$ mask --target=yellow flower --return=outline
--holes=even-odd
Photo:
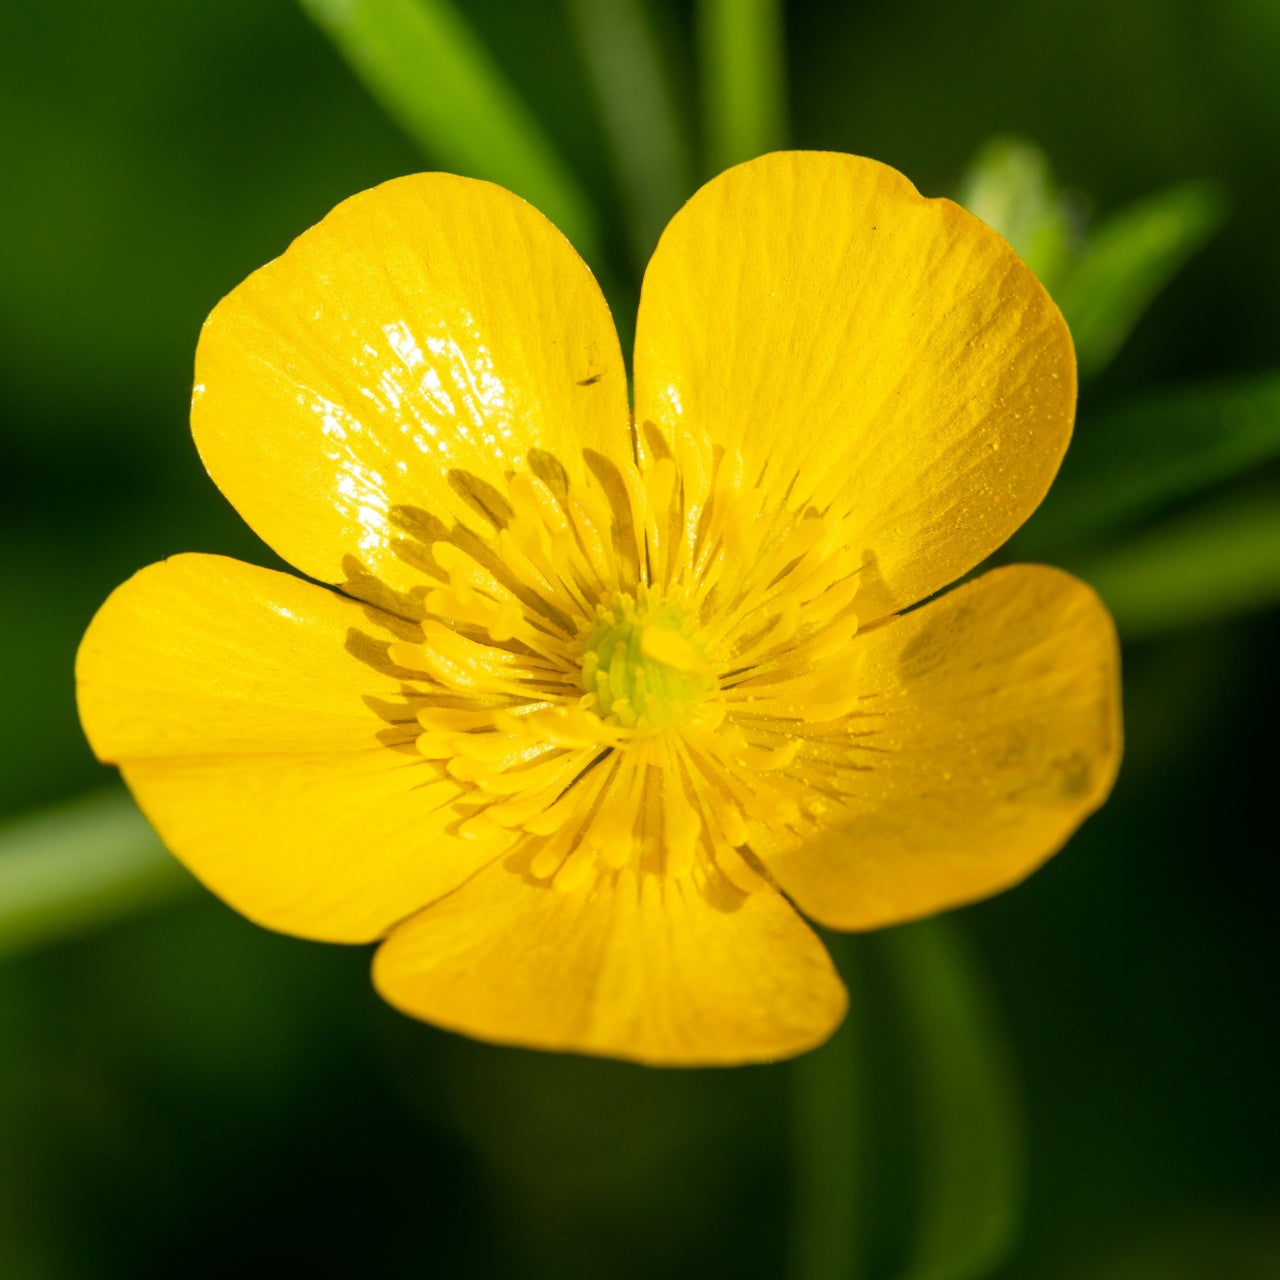
[[[923,199],[900,174],[869,159],[783,152],[731,169],[698,192],[667,228],[644,279],[635,349],[633,416],[618,342],[599,288],[565,239],[529,205],[494,185],[434,173],[398,179],[347,200],[217,305],[200,336],[191,421],[208,472],[264,541],[315,583],[216,556],[182,555],[143,570],[113,594],[92,623],[77,660],[81,716],[98,757],[116,764],[166,843],[216,894],[264,926],[341,943],[382,939],[373,976],[384,998],[414,1016],[485,1039],[670,1064],[776,1059],[820,1043],[841,1019],[847,997],[822,944],[798,913],[843,930],[889,925],[982,897],[1017,882],[1058,848],[1110,790],[1119,754],[1117,654],[1110,618],[1088,587],[1049,567],[1002,567],[912,610],[994,551],[1041,501],[1068,443],[1075,399],[1074,355],[1062,316],[999,236],[948,201]]]

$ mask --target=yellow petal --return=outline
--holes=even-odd
[[[1059,848],[1086,816],[1100,806],[1113,784],[1121,748],[1118,653],[1112,621],[1093,590],[1068,575],[1046,567],[1018,565],[993,571],[920,608],[855,638],[842,658],[859,693],[857,712],[832,726],[812,726],[789,773],[807,786],[809,819],[798,836],[760,833],[753,845],[783,888],[808,915],[836,928],[863,929],[889,925],[990,895],[1024,878]]]
[[[449,806],[460,788],[415,749],[418,727],[405,681],[384,663],[386,644],[404,624],[311,583],[221,557],[186,554],[143,570],[113,593],[90,625],[77,659],[78,699],[86,734],[100,759],[118,764],[142,808],[170,849],[219,896],[261,924],[295,934],[335,941],[366,941],[462,881],[495,855],[501,846],[459,839],[449,830],[458,817]]]
[[[670,440],[703,433],[742,459],[773,500],[847,516],[847,544],[863,556],[859,614],[865,624],[922,599],[957,578],[1002,543],[1038,505],[1056,471],[1070,434],[1075,398],[1074,354],[1067,328],[1046,292],[996,233],[949,201],[924,199],[897,171],[870,160],[833,153],[772,154],[731,169],[701,189],[668,225],[644,278],[635,353],[636,422],[657,424]]]
[[[746,896],[723,882],[702,893],[689,877],[678,879],[607,872],[571,892],[529,880],[515,855],[484,870],[461,888],[395,929],[375,958],[374,980],[383,996],[407,1014],[483,1039],[546,1049],[569,1050],[659,1064],[725,1064],[776,1059],[800,1052],[826,1039],[844,1014],[846,995],[823,946],[783,898],[768,888]]]
[[[341,582],[370,574],[397,591],[421,586],[426,545],[458,520],[493,531],[484,512],[503,515],[506,473],[535,449],[550,452],[577,474],[585,447],[619,458],[630,458],[625,376],[615,330],[598,286],[567,240],[534,208],[496,185],[443,174],[420,174],[391,181],[348,199],[224,299],[207,320],[198,346],[192,421],[197,446],[211,476],[256,532],[294,566],[326,582]]]

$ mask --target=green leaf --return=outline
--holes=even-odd
[[[1151,302],[1190,257],[1202,247],[1223,222],[1226,203],[1215,186],[1205,183],[1182,184],[1140,201],[1103,220],[1093,231],[1080,259],[1059,286],[1056,297],[1074,336],[1081,378],[1093,377],[1107,366]]]
[[[698,11],[699,44],[704,101],[706,159],[713,173],[782,146],[787,135],[785,97],[785,40],[780,0],[701,0]]]
[[[461,15],[448,0],[299,0],[306,12],[326,31],[380,103],[420,145],[431,162],[458,173],[494,181],[526,198],[552,220],[590,262],[598,261],[598,223],[591,203],[531,112],[526,107]]]
[[[867,1056],[862,1004],[863,979],[852,939],[829,934],[825,940],[850,991],[850,1008],[842,1025],[828,1042],[791,1065],[792,1159],[790,1274],[793,1280],[855,1280],[864,1273],[871,1224],[865,1213],[865,1162],[867,1145],[865,1060]]]
[[[1270,486],[1246,494],[1223,497],[1161,524],[1108,553],[1073,567],[1100,592],[1112,611],[1123,636],[1140,639],[1215,619],[1241,614],[1280,603],[1280,489]]]
[[[1005,1042],[983,986],[982,977],[953,921],[942,917],[884,932],[880,938],[907,1031],[907,1048],[917,1094],[922,1177],[922,1203],[905,1280],[977,1280],[997,1264],[1012,1242],[1021,1209],[1022,1153],[1019,1094]]]
[[[1048,289],[1054,291],[1068,265],[1073,239],[1073,226],[1043,150],[1018,138],[996,138],[987,143],[975,158],[965,176],[957,198],[959,203],[1002,235]]]
[[[1088,421],[1072,442],[1061,471],[1043,504],[1013,544],[1018,554],[1051,558],[1064,548],[1078,547],[1141,522],[1164,506],[1244,473],[1280,455],[1280,372],[1245,380],[1232,380],[1151,395]]]
[[[600,108],[602,126],[610,147],[614,170],[628,205],[633,253],[642,270],[666,222],[693,190],[692,162],[682,122],[649,16],[641,0],[567,0],[567,8],[582,47],[588,76]]]
[[[112,789],[20,818],[0,827],[0,954],[8,954],[98,926],[145,909],[188,890],[195,883],[165,849],[125,791]]]

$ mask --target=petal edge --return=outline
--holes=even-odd
[[[867,158],[821,152],[778,152],[730,169],[699,190],[667,226],[644,279],[635,346],[636,422],[651,421],[671,438],[698,432],[745,459],[761,486],[848,518],[855,549],[865,554],[860,615],[865,624],[914,604],[949,584],[1001,545],[1038,505],[1056,473],[1070,436],[1075,404],[1075,361],[1070,335],[1056,305],[1003,239],[951,201],[925,198],[897,171]]]
[[[997,569],[855,639],[849,651],[866,691],[858,713],[808,741],[809,771],[843,778],[844,799],[812,823],[805,838],[762,840],[756,851],[803,912],[836,929],[868,929],[892,925],[987,897],[1022,880],[1057,851],[1111,791],[1121,754],[1118,642],[1110,616],[1092,588],[1065,573],[1042,566],[1016,565]]]
[[[724,1065],[775,1060],[802,1052],[825,1040],[843,1016],[847,996],[823,945],[788,903],[770,889],[744,896],[727,887],[700,893],[688,880],[665,882],[624,872],[569,893],[522,878],[514,856],[504,864],[495,863],[458,890],[394,930],[375,957],[374,980],[382,996],[405,1013],[480,1039],[550,1050],[567,1050],[661,1065]]]

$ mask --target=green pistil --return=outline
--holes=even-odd
[[[597,712],[626,727],[666,727],[684,721],[713,684],[705,654],[696,637],[694,626],[677,606],[643,597],[638,602],[628,595],[619,595],[608,605],[597,609],[597,626],[586,635],[581,680],[583,691],[595,695]]]

